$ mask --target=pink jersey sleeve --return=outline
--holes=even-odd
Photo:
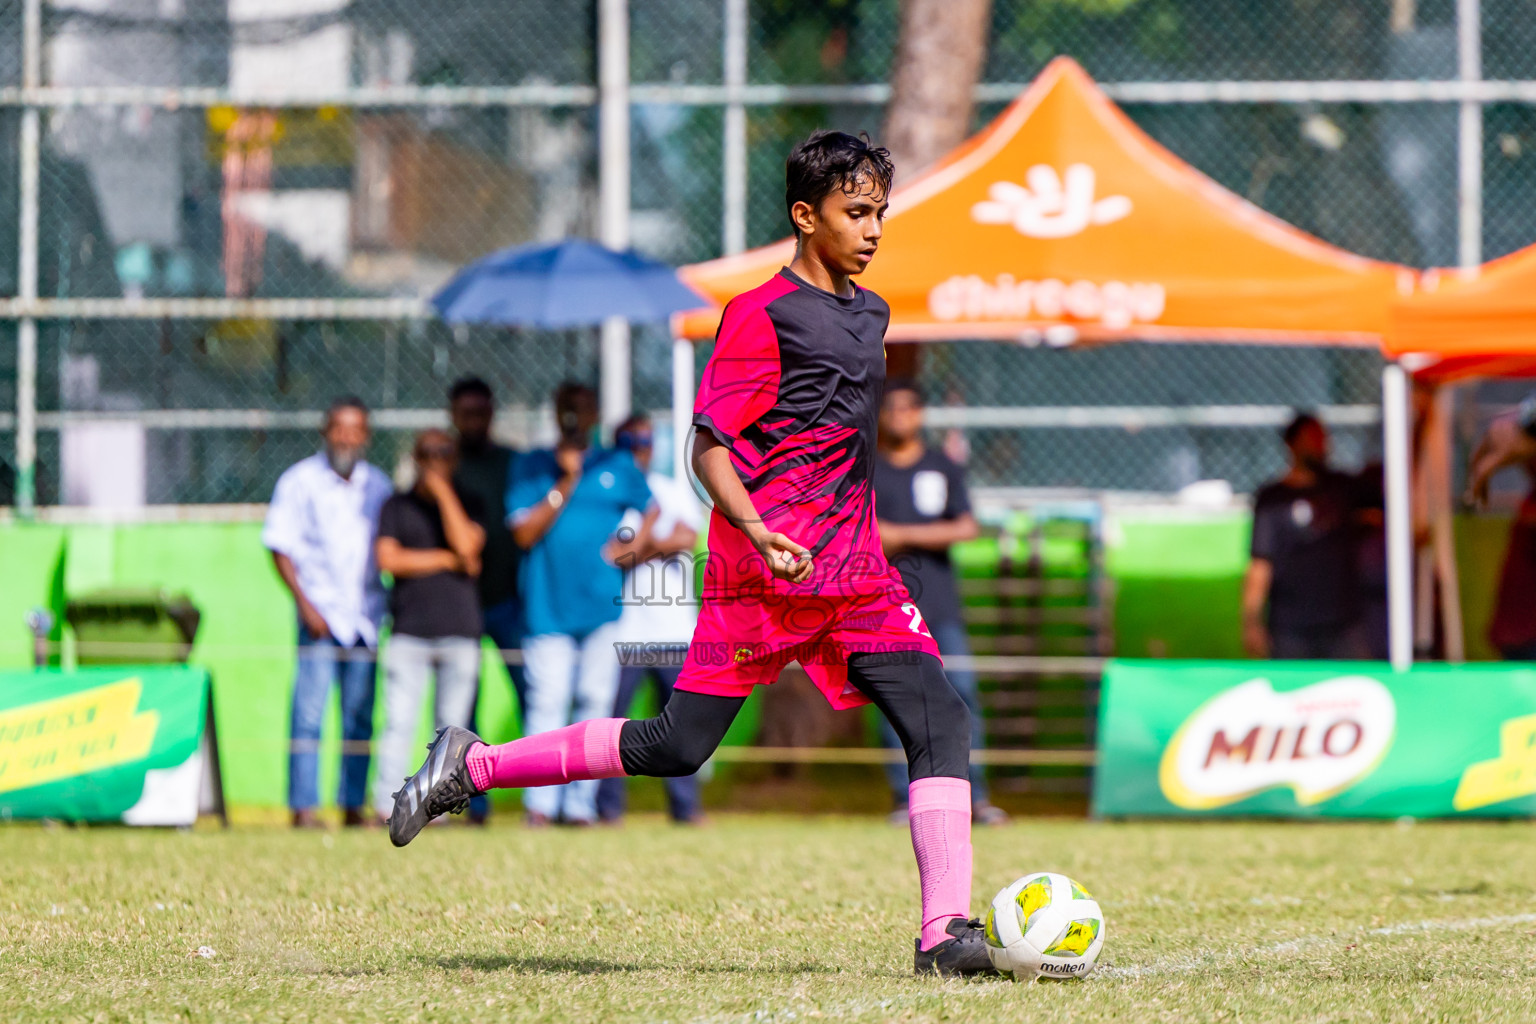
[[[780,362],[778,340],[772,321],[762,306],[734,302],[725,308],[713,353],[705,369],[695,404],[693,422],[698,428],[711,430],[720,441],[733,446],[742,433],[771,409],[777,400],[780,377]]]

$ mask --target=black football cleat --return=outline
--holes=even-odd
[[[428,746],[425,762],[405,783],[401,790],[393,795],[394,802],[388,823],[390,840],[396,848],[405,846],[433,819],[444,813],[460,813],[468,807],[470,799],[481,792],[474,787],[467,768],[466,757],[473,745],[481,742],[478,736],[466,729],[451,726],[442,729]]]
[[[951,938],[942,941],[926,951],[921,948],[921,939],[915,940],[915,954],[914,973],[918,975],[936,974],[942,977],[952,977],[997,974],[989,956],[982,923],[979,919],[968,920],[956,917],[945,927]]]

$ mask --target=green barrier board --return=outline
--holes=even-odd
[[[1104,678],[1093,803],[1095,814],[1144,816],[1409,817],[1521,816],[1536,813],[1536,670],[1503,666],[1425,666],[1400,674],[1378,663],[1113,661]]]
[[[190,825],[209,796],[209,779],[213,778],[211,744],[205,742],[205,724],[208,720],[209,678],[205,669],[185,666],[121,667],[0,673],[0,818],[52,818],[160,825]]]

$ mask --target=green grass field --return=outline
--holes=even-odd
[[[12,826],[0,828],[0,1021],[800,1021],[1331,1021],[1526,1020],[1536,1017],[1536,873],[1528,824],[1383,825],[1117,824],[1042,819],[976,833],[976,904],[1026,870],[1059,869],[1084,882],[1105,908],[1108,936],[1100,972],[1085,982],[1018,984],[999,979],[942,982],[910,976],[917,879],[906,832],[870,820],[722,817],[700,831],[639,818],[621,830],[528,832],[512,827],[431,829],[406,851],[393,850],[381,833],[320,834],[248,829],[184,833]]]

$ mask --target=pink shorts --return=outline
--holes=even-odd
[[[771,593],[753,598],[704,600],[693,639],[675,688],[712,695],[744,697],[756,686],[774,683],[785,665],[797,659],[834,709],[846,709],[870,702],[848,682],[847,667],[849,655],[870,652],[919,652],[939,656],[937,646],[917,608],[899,582],[876,593],[830,597]]]

